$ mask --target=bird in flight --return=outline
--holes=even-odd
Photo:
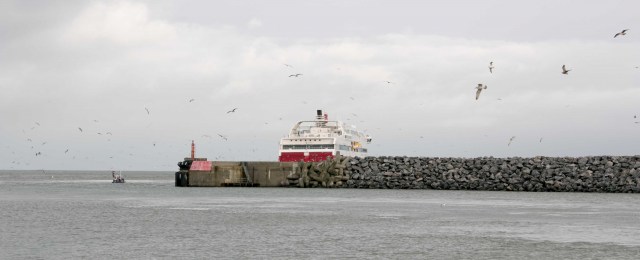
[[[540,144],[541,143],[543,139],[542,136],[539,140]]]
[[[563,65],[562,68],[562,74],[568,75],[568,72],[572,70],[569,69],[569,70],[566,69],[566,65]]]
[[[626,32],[630,29],[625,29],[620,32],[615,34],[614,37],[615,39],[617,36],[626,35]]]
[[[510,146],[510,145],[515,138],[515,136],[513,136],[509,139],[508,146]]]
[[[225,112],[228,113],[232,113],[237,112],[235,111],[239,108],[233,108],[232,110]]]
[[[37,152],[36,154],[35,152],[35,156],[37,156],[41,155],[41,152]]]
[[[282,64],[287,67],[293,68],[293,66],[288,64]]]
[[[145,107],[145,109],[148,115],[150,114],[150,113],[149,109]]]
[[[382,81],[388,84],[393,84],[393,82],[389,81]]]
[[[64,153],[66,153],[64,154],[68,153],[69,149],[66,149]]]
[[[298,73],[294,74],[292,74],[287,77],[296,77],[296,78],[303,75],[304,74]]]
[[[216,134],[224,140],[227,141],[228,140],[227,137],[224,136],[220,134]]]
[[[192,99],[189,100],[189,102],[192,102],[196,100],[192,98]]]
[[[35,122],[36,125],[40,126],[40,123],[39,122]]]
[[[493,65],[493,61],[491,61],[488,67],[490,72],[491,74],[492,72],[492,71],[495,67]]]
[[[483,89],[487,89],[487,85],[484,85],[482,84],[480,82],[476,88],[477,89],[476,94],[476,98],[474,99],[478,100],[481,92],[482,92]]]
[[[80,132],[83,132],[83,129],[79,127],[78,128]]]

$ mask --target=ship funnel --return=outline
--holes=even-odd
[[[322,120],[323,118],[322,110],[317,110],[317,114],[316,119],[318,120]]]

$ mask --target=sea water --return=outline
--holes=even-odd
[[[640,194],[494,192],[476,191],[404,190],[264,188],[188,188],[174,187],[174,172],[124,172],[126,184],[112,184],[110,171],[42,171],[0,171],[0,259],[245,259],[249,258],[270,259],[528,259],[636,259],[640,254]]]

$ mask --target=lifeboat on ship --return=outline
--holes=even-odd
[[[302,160],[306,162],[312,162],[323,161],[334,156],[338,153],[343,156],[356,157],[365,157],[369,151],[365,146],[372,141],[370,136],[361,131],[357,130],[355,126],[348,125],[340,121],[330,121],[327,114],[323,114],[321,110],[317,110],[316,120],[310,121],[298,121],[292,128],[288,135],[280,140],[279,149],[279,162],[297,162]]]

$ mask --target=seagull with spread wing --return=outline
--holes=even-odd
[[[630,29],[625,29],[620,32],[615,34],[614,37],[615,38],[618,36],[622,36],[626,35],[626,32]]]
[[[566,65],[563,65],[562,68],[562,74],[568,75],[568,72],[572,70],[568,69],[570,70],[566,69]]]
[[[480,82],[476,88],[477,89],[476,94],[476,98],[474,99],[478,100],[481,92],[482,92],[483,89],[487,89],[487,85],[484,85],[482,84]]]
[[[235,111],[239,108],[234,108],[231,110],[226,112],[228,115],[228,113],[232,113],[237,112]]]

